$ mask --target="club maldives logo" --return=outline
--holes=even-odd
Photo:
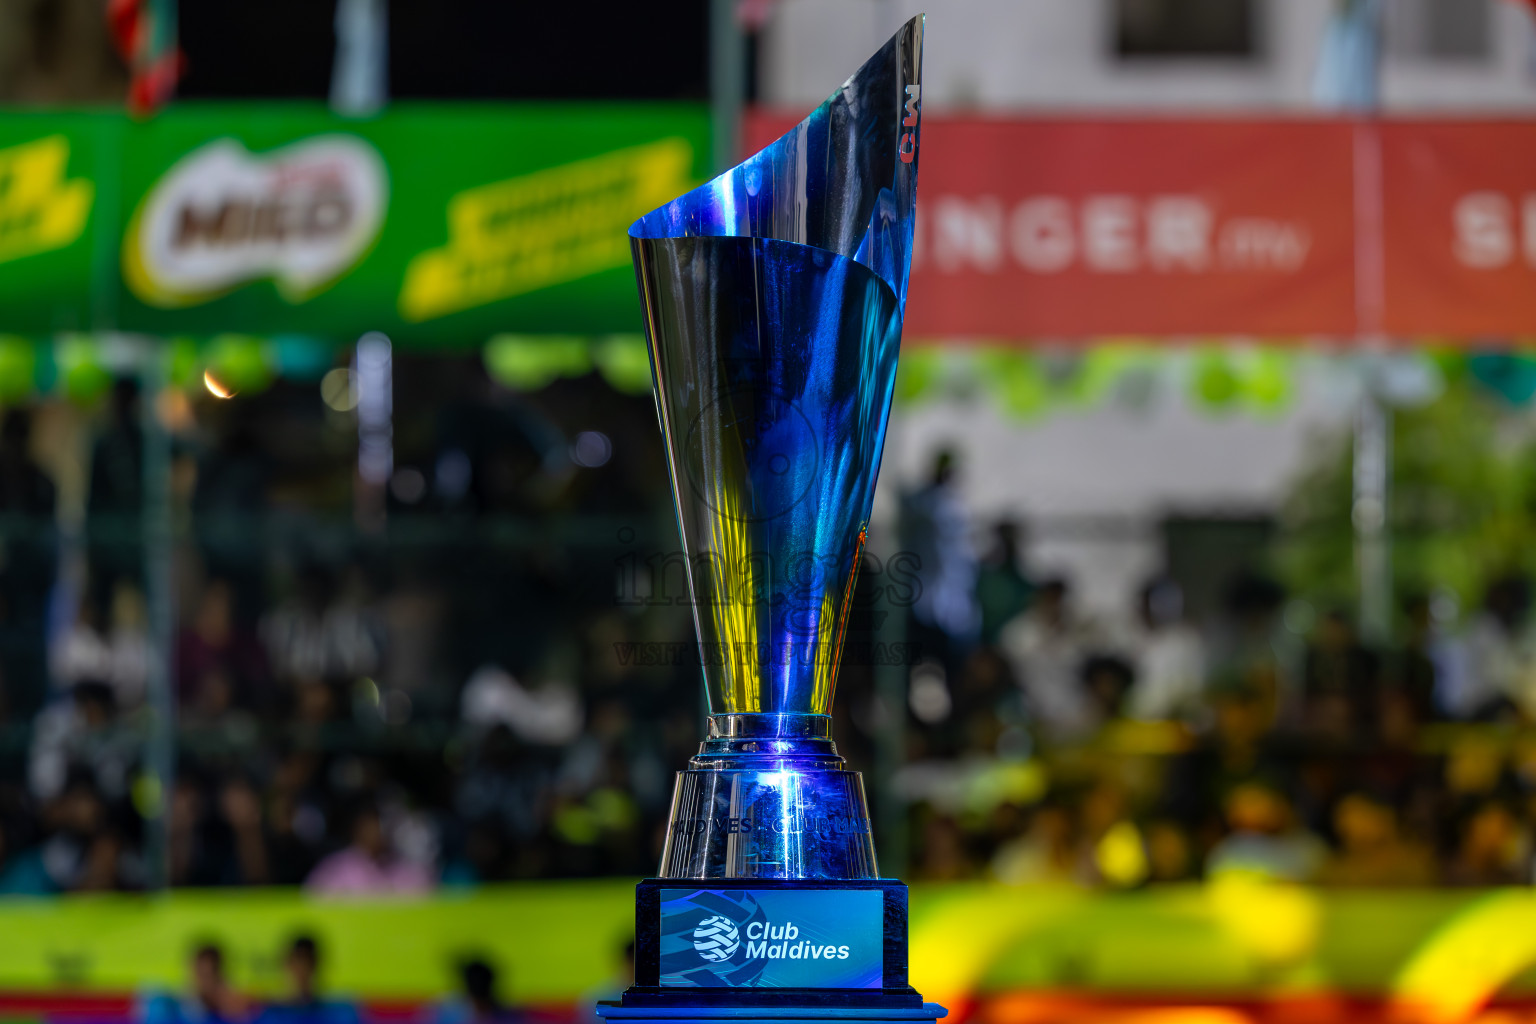
[[[385,167],[375,148],[359,137],[339,134],[312,137],[266,154],[252,154],[234,139],[215,140],[189,154],[172,167],[148,193],[133,216],[123,241],[123,276],[134,293],[146,303],[165,309],[207,302],[247,282],[271,277],[283,298],[297,304],[324,290],[360,262],[379,234],[387,204],[388,184]]]
[[[879,890],[782,889],[703,889],[661,889],[658,975],[661,986],[696,987],[774,987],[877,988],[882,984],[883,896]]]
[[[730,959],[739,948],[739,934],[735,923],[723,916],[714,916],[701,921],[693,934],[693,945],[703,959],[712,962],[722,962]]]
[[[753,920],[745,926],[746,942],[744,959],[830,960],[849,959],[850,946],[817,943],[801,939],[801,928],[791,921],[776,925],[768,921]],[[723,916],[715,916],[702,921],[695,930],[693,936],[694,947],[707,962],[730,961],[740,946],[738,925]]]

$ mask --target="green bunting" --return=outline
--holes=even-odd
[[[587,339],[575,336],[541,336],[505,334],[493,337],[486,345],[483,354],[484,364],[491,379],[514,391],[532,391],[540,389],[560,378],[581,376],[592,371],[592,357]]]
[[[0,335],[0,403],[11,404],[28,398],[34,392],[37,363],[35,348],[29,339],[13,335]]]

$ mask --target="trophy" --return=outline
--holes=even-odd
[[[773,144],[715,179],[639,219],[630,230],[658,408],[684,550],[709,708],[707,739],[677,780],[658,877],[637,886],[636,985],[597,1012],[610,1020],[720,1018],[722,1008],[763,1007],[750,1017],[862,1016],[885,1020],[933,1020],[946,1011],[923,1000],[907,983],[906,887],[879,875],[862,779],[835,752],[830,715],[842,643],[873,499],[894,383],[915,225],[922,17],[911,20],[815,112]]]

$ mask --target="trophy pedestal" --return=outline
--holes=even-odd
[[[670,877],[750,884],[762,879],[875,879],[878,872],[862,780],[859,773],[799,763],[803,758],[747,756],[730,767],[711,767],[678,773],[661,870]],[[709,764],[703,757],[694,762]]]
[[[934,1021],[948,1012],[936,1004],[926,1004],[907,982],[907,886],[890,879],[843,880],[837,879],[645,879],[636,888],[635,982],[618,1003],[599,1004],[598,1014],[610,1021],[796,1020]]]
[[[627,1007],[619,1003],[598,1003],[596,1014],[612,1024],[658,1024],[672,1020],[684,1024],[708,1024],[750,1021],[766,1024],[803,1024],[820,1021],[859,1021],[871,1024],[926,1024],[947,1016],[948,1011],[938,1004],[926,1003],[913,1008],[876,1008],[818,1005],[809,1003],[768,1007],[733,1005],[706,1006],[681,1004],[667,1007]]]

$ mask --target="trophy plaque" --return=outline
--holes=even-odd
[[[879,875],[862,778],[847,769],[832,740],[830,713],[844,633],[873,499],[895,377],[915,224],[923,20],[911,20],[817,110],[773,144],[713,180],[638,220],[630,230],[657,402],[690,584],[709,710],[707,739],[677,780],[658,876],[637,886],[635,985],[597,1012],[610,1021],[789,1019],[935,1020],[947,1011],[920,998],[907,982],[907,887]]]

